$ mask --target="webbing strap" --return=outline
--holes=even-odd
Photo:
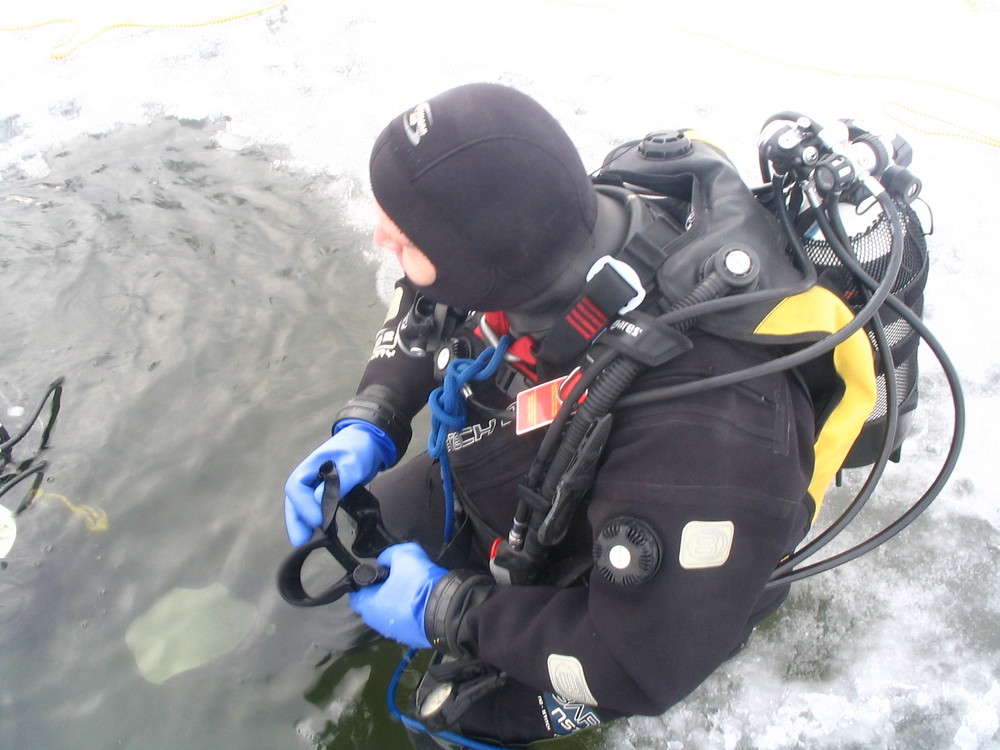
[[[610,266],[605,266],[589,281],[568,311],[555,324],[545,337],[538,352],[538,358],[553,363],[565,363],[579,359],[591,342],[626,303],[637,294],[630,284]]]
[[[647,291],[650,291],[655,283],[655,274],[667,259],[666,247],[678,238],[677,229],[663,220],[657,220],[633,235],[615,257],[634,269]]]
[[[615,269],[613,262],[603,266],[588,282],[569,310],[557,322],[546,336],[538,352],[538,358],[552,363],[561,364],[579,359],[591,343],[609,323],[637,294],[636,288]],[[654,221],[649,226],[634,234],[620,251],[614,254],[614,261],[625,264],[633,272],[644,290],[648,293],[655,285],[655,274],[666,259],[665,247],[677,237],[676,231],[659,221]]]

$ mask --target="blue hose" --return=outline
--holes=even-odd
[[[396,697],[399,681],[402,675],[416,653],[418,649],[409,649],[395,671],[390,682],[387,693],[387,703],[391,715],[409,729],[447,741],[469,750],[503,750],[503,746],[490,744],[470,739],[450,731],[433,732],[418,720],[403,713],[396,705]]]

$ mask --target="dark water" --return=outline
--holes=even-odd
[[[332,415],[353,389],[384,307],[375,292],[373,267],[362,257],[369,238],[347,227],[340,213],[345,186],[330,178],[288,173],[275,166],[280,150],[228,151],[214,145],[217,123],[164,120],[70,143],[46,156],[52,171],[42,179],[9,171],[0,185],[0,272],[2,276],[0,404],[31,406],[55,376],[66,376],[61,413],[44,457],[49,463],[39,495],[17,519],[18,536],[0,577],[0,747],[26,750],[129,748],[389,748],[406,746],[403,732],[385,710],[385,685],[402,652],[394,644],[371,645],[345,602],[313,611],[297,610],[281,602],[274,585],[276,567],[289,549],[281,516],[281,486],[290,468],[327,435]],[[130,625],[173,589],[202,589],[216,583],[255,612],[245,634],[227,653],[157,685],[144,679],[125,640]],[[107,530],[89,530],[83,506],[107,517]],[[26,482],[3,499],[12,508],[25,496]],[[180,628],[188,613],[177,611]]]

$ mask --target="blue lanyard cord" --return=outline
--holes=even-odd
[[[462,390],[469,382],[485,380],[495,375],[501,364],[510,341],[509,337],[503,336],[495,347],[490,345],[475,359],[459,358],[450,362],[446,370],[443,384],[431,393],[428,402],[433,417],[428,442],[428,452],[430,456],[439,460],[445,499],[444,543],[452,540],[454,521],[454,488],[447,448],[447,435],[465,427],[467,420],[467,407]]]
[[[398,721],[411,730],[439,738],[470,750],[503,750],[503,746],[484,743],[464,737],[453,732],[433,732],[416,719],[403,713],[396,704],[396,696],[400,679],[416,653],[418,649],[410,649],[404,656],[394,673],[388,686],[387,697],[388,708],[392,716]]]

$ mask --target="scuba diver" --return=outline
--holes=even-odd
[[[895,407],[871,458],[854,456],[879,396],[876,378],[888,381],[892,403],[905,401],[874,352],[888,346],[876,317],[874,342],[862,327],[894,291],[878,280],[851,293],[789,242],[788,222],[812,217],[798,232],[833,237],[810,193],[795,206],[798,217],[782,215],[788,187],[804,169],[838,199],[851,188],[836,157],[819,164],[809,149],[827,137],[803,117],[778,117],[767,134],[768,158],[779,172],[772,195],[753,192],[721,151],[686,131],[664,131],[615,150],[592,179],[562,126],[532,98],[505,85],[469,84],[441,93],[394,118],[375,141],[369,170],[378,212],[374,244],[396,255],[403,272],[357,391],[336,416],[332,435],[292,472],[285,486],[285,518],[290,541],[299,549],[334,529],[333,514],[369,482],[381,515],[377,565],[350,583],[350,604],[366,624],[389,639],[437,653],[416,694],[416,718],[404,723],[460,747],[521,746],[634,714],[660,715],[744,646],[755,627],[786,599],[797,549],[812,525],[826,490],[842,466],[885,461],[899,450]],[[871,224],[906,221],[907,234],[922,241],[921,227],[902,200],[869,200]],[[428,451],[397,467],[411,440],[411,420],[429,402],[433,421]],[[898,145],[869,142],[853,133],[843,140],[889,156],[879,174],[905,161]],[[908,174],[891,173],[905,193]],[[896,278],[900,259],[886,271]]]

